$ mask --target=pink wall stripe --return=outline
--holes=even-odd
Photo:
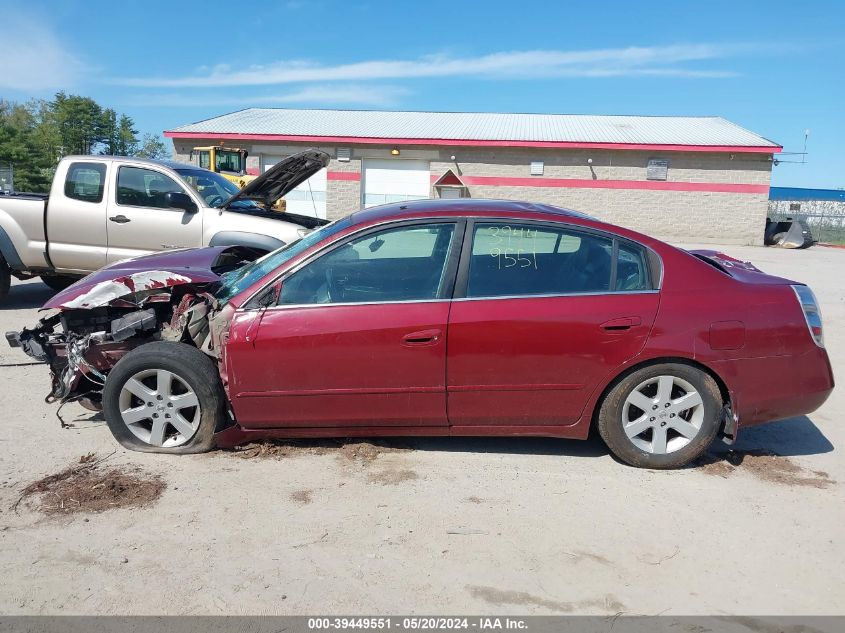
[[[670,191],[710,192],[769,194],[769,185],[722,183],[686,182],[611,180],[573,179],[538,177],[460,176],[466,185],[499,186],[547,187],[558,188],[585,188]],[[431,179],[433,184],[441,175],[432,174]]]
[[[361,178],[361,174],[358,172],[344,172],[329,171],[327,174],[327,180],[352,181],[359,181]]]

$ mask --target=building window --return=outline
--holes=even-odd
[[[653,180],[666,181],[668,177],[668,171],[669,161],[666,159],[661,159],[653,158],[648,160],[647,164],[646,175],[646,180]]]
[[[532,161],[530,164],[530,175],[535,176],[542,176],[544,173],[544,161]]]
[[[801,209],[801,204],[799,203],[790,203],[789,208],[790,211],[800,211]]]

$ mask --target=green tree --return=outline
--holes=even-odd
[[[52,114],[58,127],[61,143],[62,155],[85,155],[95,153],[99,146],[107,140],[104,134],[104,120],[102,108],[93,99],[76,95],[67,95],[63,92],[58,92],[52,104]]]
[[[17,191],[45,192],[49,190],[54,166],[54,162],[51,157],[40,149],[41,135],[45,131],[40,127],[40,118],[43,102],[33,101],[25,105],[0,100],[0,163],[4,168],[10,163],[14,171],[14,186]]]
[[[170,158],[170,153],[161,137],[157,135],[149,134],[145,134],[141,143],[141,146],[135,154],[137,157],[161,160]]]
[[[138,132],[134,126],[134,121],[128,116],[123,114],[118,117],[117,113],[112,109],[105,109],[102,115],[102,131],[103,139],[100,151],[104,154],[119,156],[132,156],[137,152],[139,142],[137,136]]]
[[[75,154],[93,154],[100,153],[161,159],[169,157],[169,152],[162,139],[157,135],[147,134],[140,140],[133,119],[110,108],[104,108],[90,98],[60,92],[50,101],[34,100],[21,104],[0,99],[0,168],[6,168],[10,163],[14,171],[14,186],[17,191],[48,192],[57,163],[64,156]]]
[[[124,114],[120,116],[117,132],[117,138],[118,140],[115,155],[131,156],[136,154],[139,148],[138,130],[134,128],[134,121],[128,116]]]

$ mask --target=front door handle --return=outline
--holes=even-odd
[[[442,331],[439,329],[430,329],[426,330],[418,331],[404,335],[401,342],[405,345],[413,346],[428,345],[433,344],[439,341],[442,335]]]
[[[630,316],[628,317],[623,317],[609,320],[601,324],[602,329],[609,332],[623,332],[630,329],[635,326],[641,325],[642,321],[641,317],[637,316]]]
[[[131,221],[130,219],[123,215],[115,215],[117,216],[112,216],[108,218],[111,221],[117,223],[127,223]]]

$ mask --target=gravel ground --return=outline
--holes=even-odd
[[[60,429],[55,406],[46,404],[47,368],[4,346],[0,348],[0,393],[3,403],[0,436],[0,614],[14,614],[590,613],[595,614],[845,614],[845,559],[842,542],[845,519],[845,467],[836,450],[845,440],[841,416],[845,403],[843,387],[815,414],[747,430],[736,449],[774,451],[783,457],[747,456],[738,466],[721,459],[673,473],[639,470],[616,463],[600,442],[541,439],[424,439],[378,445],[319,443],[181,457],[130,453],[117,446],[99,417],[73,404],[62,411],[73,428]],[[823,307],[828,348],[841,385],[845,366],[845,250],[819,247],[799,252],[747,247],[724,247],[726,253],[752,261],[766,271],[811,283]],[[73,500],[48,496],[19,500],[24,489],[45,476],[114,452],[97,467],[147,473],[167,486],[156,500],[99,512],[79,512]],[[39,282],[16,283],[0,313],[0,330],[31,325],[49,290]]]

